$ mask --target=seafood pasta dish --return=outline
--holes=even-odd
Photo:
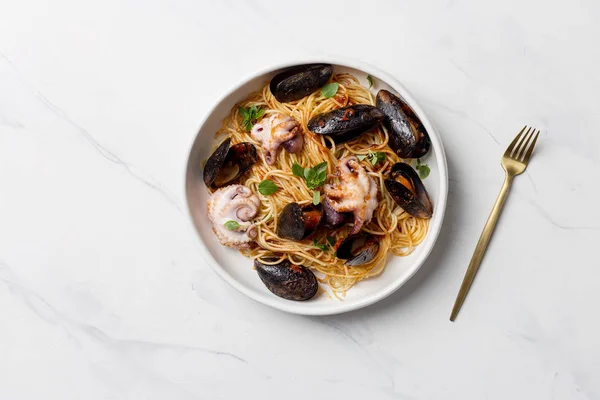
[[[356,77],[346,73],[334,74],[333,66],[325,64],[297,65],[277,74],[261,88],[236,104],[215,134],[212,154],[203,165],[203,180],[210,193],[206,211],[214,233],[222,245],[236,249],[252,260],[247,266],[255,268],[261,280],[273,294],[291,300],[309,300],[322,288],[339,298],[360,281],[381,274],[389,256],[407,256],[426,237],[433,207],[423,182],[429,173],[429,167],[420,159],[430,151],[431,142],[427,131],[414,111],[398,94],[385,90],[371,93],[373,78],[368,77],[368,84],[362,85]]]

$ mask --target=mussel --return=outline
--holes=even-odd
[[[299,65],[286,70],[276,75],[270,82],[270,91],[279,102],[291,102],[302,98],[310,94],[324,85],[331,77],[333,73],[333,66],[328,64],[309,64],[307,65]]]
[[[293,265],[289,260],[284,260],[276,264],[269,264],[267,263],[277,261],[277,257],[265,260],[266,264],[257,259],[254,262],[254,266],[261,280],[270,291],[276,295],[285,299],[291,300],[302,301],[310,299],[317,293],[318,287],[318,283],[316,278],[312,271],[305,267],[300,265]]]
[[[348,260],[344,264],[350,266],[358,266],[370,262],[376,255],[379,249],[379,244],[377,239],[373,235],[364,233],[352,236],[350,236],[343,240],[337,248],[336,253],[337,258]]]
[[[322,206],[315,206],[311,205],[302,209],[297,203],[290,203],[284,207],[279,217],[277,227],[277,235],[282,238],[293,240],[300,240],[308,236],[313,233],[321,221],[323,214]]]
[[[309,130],[317,134],[327,135],[333,138],[336,144],[343,143],[353,139],[372,129],[384,119],[384,115],[382,111],[373,106],[364,104],[357,104],[335,110],[313,117],[307,124]]]
[[[398,205],[402,207],[406,212],[413,216],[421,218],[431,218],[433,211],[433,207],[428,194],[423,184],[416,171],[408,164],[400,162],[392,165],[390,177],[384,181],[387,190]]]
[[[240,143],[230,146],[231,139],[229,137],[217,148],[207,161],[204,168],[203,177],[204,182],[207,187],[214,189],[226,186],[235,182],[245,173],[250,169],[257,159],[257,152],[255,146],[247,142]]]
[[[387,90],[380,90],[376,97],[376,105],[385,115],[383,123],[389,134],[389,141],[388,145],[402,158],[419,158],[425,155],[429,150],[431,146],[431,141],[428,133],[419,118],[409,105],[400,98]]]

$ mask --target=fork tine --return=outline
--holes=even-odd
[[[519,141],[524,132],[527,127],[527,125],[523,127],[523,128],[515,138],[510,144],[505,152],[504,156],[506,157],[510,157],[510,155]]]
[[[538,138],[540,132],[538,129],[537,133],[534,138],[532,143],[527,151],[524,158],[523,163],[527,165],[532,154]]]
[[[516,145],[512,152],[511,157],[513,159],[519,160],[518,159],[518,155],[522,150],[525,143],[535,130],[535,128],[531,127],[529,127],[522,137],[518,144],[516,144]]]
[[[532,138],[535,136],[536,130],[534,127],[533,130],[524,137],[517,151],[516,149],[513,155],[513,159],[517,160],[518,161],[522,161],[524,155]]]

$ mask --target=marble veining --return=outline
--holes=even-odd
[[[237,2],[112,0],[97,2],[27,0],[0,4],[0,336],[0,399],[207,399],[272,398],[528,400],[600,399],[600,337],[597,247],[599,240],[600,118],[596,108],[600,99],[598,2],[585,0],[576,4],[536,0],[492,2],[470,0],[302,2],[291,9],[274,0]],[[422,269],[394,295],[369,308],[331,317],[303,317],[278,312],[249,300],[222,281],[201,258],[185,207],[184,174],[189,148],[201,122],[215,100],[234,83],[272,63],[333,54],[367,62],[399,78],[417,100],[441,133],[448,157],[450,189],[446,218],[438,243]],[[450,310],[479,234],[503,180],[499,156],[525,123],[544,131],[529,169],[516,180],[475,284],[456,323],[448,322]]]

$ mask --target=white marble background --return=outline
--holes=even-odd
[[[425,399],[600,399],[600,265],[597,246],[600,240],[600,73],[600,4],[595,1],[479,1],[475,0],[401,1],[284,1],[111,0],[96,2],[69,0],[3,0],[0,4],[0,399],[234,399],[246,398]],[[366,61],[398,77],[414,95],[444,135],[451,177],[449,205],[442,235],[428,262],[408,284],[384,302],[360,311],[334,317],[310,318],[284,314],[248,300],[221,281],[198,255],[196,235],[189,229],[183,194],[184,167],[189,146],[208,108],[230,85],[266,65],[307,55],[339,55]],[[525,123],[544,130],[528,172],[517,179],[480,273],[456,324],[447,319],[472,251],[504,176],[498,161],[506,145]]]

